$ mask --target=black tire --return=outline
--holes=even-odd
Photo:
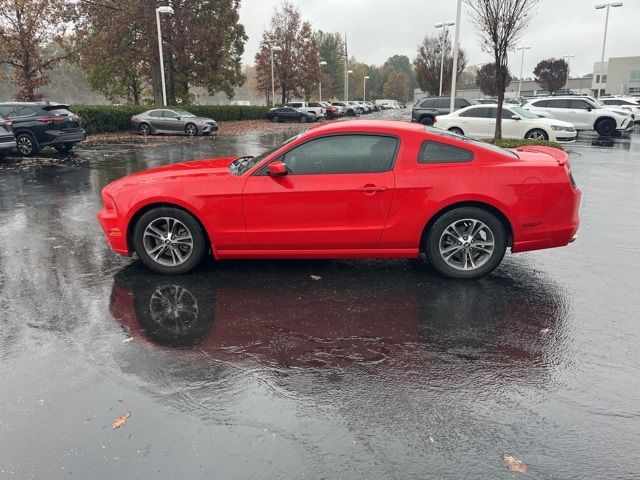
[[[73,143],[64,143],[62,144],[54,145],[54,148],[60,153],[64,154],[70,152],[73,148],[75,144]]]
[[[356,114],[355,110],[351,109],[347,110],[347,115],[350,116],[356,116]]]
[[[548,141],[549,139],[548,135],[544,130],[540,129],[533,129],[527,133],[525,136],[525,139],[538,140],[543,140]]]
[[[458,135],[459,135],[463,136],[464,134],[463,130],[457,127],[452,127],[447,130],[449,131]]]
[[[143,135],[148,135],[152,134],[150,125],[147,123],[141,123],[138,128],[139,132]]]
[[[450,211],[439,217],[431,227],[426,238],[423,247],[429,262],[437,272],[446,277],[456,279],[473,279],[482,277],[492,272],[501,262],[505,254],[507,245],[507,235],[505,227],[497,217],[486,210],[475,207],[461,207]],[[480,222],[484,226],[474,234],[479,236],[475,241],[467,234],[472,233],[464,228],[472,228],[472,221]],[[454,224],[461,235],[462,242],[453,241],[454,236],[445,233]],[[441,253],[441,244],[446,252],[455,249],[455,253],[449,255],[447,259],[442,257],[446,254]],[[489,253],[479,244],[487,245],[492,239],[493,247]],[[473,267],[474,255],[476,262],[480,261],[478,267]],[[467,269],[468,265],[472,267]]]
[[[306,123],[308,120],[307,116],[303,115],[302,114],[299,118],[300,123]]]
[[[4,150],[0,150],[0,161],[4,160],[8,153],[8,151]]]
[[[611,136],[616,130],[616,122],[612,119],[606,118],[601,120],[596,124],[595,129],[599,136]]]
[[[185,125],[185,132],[187,136],[197,136],[198,134],[198,129],[196,125],[192,123],[189,123]]]
[[[133,243],[135,251],[143,264],[157,273],[178,275],[190,272],[200,264],[207,251],[207,242],[201,227],[193,216],[181,209],[170,207],[159,207],[148,211],[139,218],[133,230]],[[145,235],[145,229],[155,221],[161,221],[166,218],[176,220],[185,227],[192,240],[190,253],[184,261],[176,265],[168,265],[167,257],[174,258],[174,254],[169,249],[183,248],[172,243],[168,244],[163,240],[158,240],[155,236]],[[148,252],[147,247],[153,251],[152,247],[158,247],[162,248],[155,260]],[[184,236],[184,229],[180,227],[173,235]],[[145,238],[148,238],[151,245],[145,243]],[[182,255],[188,253],[181,250]],[[167,245],[163,249],[161,245]]]
[[[427,126],[432,126],[434,125],[434,121],[433,117],[427,116],[420,118],[420,123]]]
[[[278,123],[280,119],[279,118],[277,115],[274,115],[271,119],[272,122],[274,123]]]
[[[20,155],[24,157],[29,157],[37,155],[39,152],[39,148],[37,143],[32,135],[28,133],[19,133],[16,137],[16,144],[17,150]]]

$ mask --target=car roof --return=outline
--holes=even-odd
[[[19,102],[0,102],[0,105],[9,105],[14,106],[18,105],[27,106],[39,106],[37,107],[53,106],[53,107],[57,106],[66,107],[70,105],[60,103],[44,101],[38,102]]]
[[[425,128],[423,124],[386,120],[348,120],[314,126],[307,130],[313,134],[334,133],[360,131],[364,132],[369,131],[377,133],[394,133],[398,134],[404,132],[425,132]]]

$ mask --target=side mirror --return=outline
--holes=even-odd
[[[179,115],[177,115],[174,117],[178,120],[182,119],[181,118]]]
[[[511,119],[515,120],[519,120],[522,118],[518,115],[515,115],[515,114],[511,116]]]
[[[587,111],[590,112],[592,111],[592,107],[587,107]]]
[[[281,161],[277,160],[270,163],[267,168],[267,174],[271,176],[283,176],[287,175],[288,171],[285,163]]]

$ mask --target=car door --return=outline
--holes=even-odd
[[[502,114],[502,133],[503,137],[508,138],[523,138],[524,136],[523,127],[524,129],[524,123],[516,113],[508,108],[503,107]],[[494,129],[495,127],[495,119],[494,121]],[[517,119],[512,118],[515,116]],[[497,111],[497,109],[493,109]]]
[[[394,136],[361,134],[343,134],[319,137],[294,147],[279,158],[287,165],[288,173],[283,176],[268,176],[266,166],[248,178],[243,194],[243,204],[247,234],[254,249],[310,251],[340,249],[371,249],[376,247],[383,232],[393,196],[395,183],[393,167],[400,141]]]
[[[463,112],[459,113],[461,127],[465,135],[482,138],[489,136],[493,131],[491,127],[491,115],[490,108],[486,106],[471,108]],[[495,128],[495,120],[493,123],[493,128]]]
[[[555,119],[571,122],[570,117],[571,119],[569,100],[565,99],[547,99],[547,105],[546,110],[550,112]]]
[[[154,110],[149,113],[147,117],[149,122],[151,126],[154,131],[165,131],[164,116],[162,110]]]
[[[573,124],[578,129],[589,129],[593,128],[593,106],[583,99],[569,99],[569,116],[567,121]]]
[[[184,132],[185,130],[186,121],[184,119],[180,119],[178,114],[171,110],[163,110],[163,124],[165,130],[177,133],[180,132]]]

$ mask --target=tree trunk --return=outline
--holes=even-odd
[[[502,61],[496,61],[496,84],[498,101],[498,105],[496,111],[496,124],[495,128],[494,139],[502,139],[502,115],[504,98],[505,90],[505,67],[502,63]]]
[[[283,82],[282,89],[282,105],[285,105],[287,103],[286,100],[286,94],[287,94],[285,86]]]

